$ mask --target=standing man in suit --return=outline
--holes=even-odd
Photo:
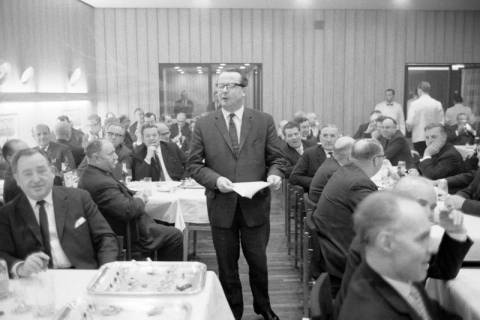
[[[251,199],[241,197],[233,191],[233,183],[264,180],[271,183],[274,189],[279,189],[281,185],[281,172],[279,168],[284,162],[281,155],[280,144],[272,117],[267,114],[244,107],[245,93],[248,79],[241,69],[226,69],[219,76],[217,86],[221,109],[199,119],[195,126],[188,162],[188,168],[193,178],[206,187],[207,205],[212,231],[213,243],[216,251],[220,280],[230,306],[236,319],[241,319],[243,312],[242,288],[238,272],[238,261],[241,242],[244,255],[249,266],[250,285],[252,290],[254,311],[269,320],[278,318],[271,308],[268,290],[268,276],[266,250],[269,234],[270,189],[266,188],[260,191]]]
[[[445,310],[435,301],[429,298],[422,283],[426,277],[430,259],[433,253],[430,243],[430,231],[431,223],[423,207],[413,199],[388,192],[379,192],[369,196],[359,206],[354,216],[354,225],[357,236],[363,241],[365,248],[364,260],[357,269],[351,280],[346,297],[339,314],[338,320],[378,320],[429,319],[448,320],[461,318]]]
[[[7,261],[8,268],[13,276],[26,277],[48,266],[52,268],[64,268],[95,269],[104,263],[115,261],[118,255],[118,246],[116,237],[87,192],[83,190],[53,186],[54,175],[47,158],[39,149],[24,149],[17,152],[12,159],[12,169],[15,178],[23,193],[0,210],[0,257]]]
[[[141,133],[144,143],[137,147],[132,155],[132,176],[133,180],[141,180],[145,177],[151,177],[153,181],[167,181],[172,180],[179,181],[185,177],[185,156],[175,143],[164,141],[164,138],[169,139],[170,132],[165,124],[161,123],[155,125],[146,124],[142,126]]]

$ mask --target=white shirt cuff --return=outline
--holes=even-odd
[[[151,158],[149,159],[145,158],[144,161],[145,162],[149,165],[151,164]]]
[[[431,159],[431,156],[425,156],[419,161],[425,161],[423,160]]]
[[[18,273],[18,268],[25,263],[23,262],[25,261],[20,261],[16,263],[12,266],[12,267],[10,271],[13,278],[18,278],[21,276]]]

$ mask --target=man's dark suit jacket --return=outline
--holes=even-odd
[[[325,186],[332,175],[341,167],[337,160],[332,156],[331,158],[327,158],[323,163],[318,169],[315,174],[310,185],[308,195],[309,199],[313,202],[318,203],[319,200]]]
[[[325,151],[321,145],[317,145],[312,147],[305,150],[302,156],[298,159],[297,163],[293,169],[289,179],[291,184],[298,185],[302,186],[306,192],[307,192],[313,177],[318,169],[327,157],[326,156]]]
[[[357,131],[354,135],[353,138],[357,140],[360,139],[371,138],[371,134],[369,133],[365,133],[366,129],[367,130],[369,123],[370,122],[368,122],[360,125]]]
[[[48,157],[52,164],[53,164],[59,173],[62,169],[62,162],[66,163],[70,170],[76,169],[76,164],[72,152],[69,147],[63,144],[54,142],[50,142],[46,151]],[[38,150],[42,148],[36,147]]]
[[[355,272],[352,278],[347,295],[339,314],[338,320],[364,320],[422,320],[418,314],[404,298],[388,283],[364,261]],[[461,317],[451,313],[442,308],[437,301],[430,299],[421,283],[413,283],[421,295],[425,306],[431,318],[437,320],[450,320],[461,319]]]
[[[418,167],[422,175],[428,178],[433,180],[438,179],[445,178],[464,172],[464,163],[462,157],[452,144],[447,142],[440,150],[437,154],[434,155],[429,159],[424,160],[419,163]]]
[[[225,119],[221,110],[213,112],[206,116],[201,118],[196,122],[188,162],[188,169],[192,176],[197,182],[206,187],[207,204],[209,217],[211,225],[222,228],[228,228],[232,225],[238,203],[241,209],[246,225],[250,227],[262,225],[268,222],[270,207],[270,188],[263,189],[254,195],[252,199],[241,197],[236,192],[222,193],[216,187],[216,180],[222,176],[233,182],[265,181],[268,175],[273,174],[283,176],[279,168],[287,162],[283,159],[279,140],[272,117],[265,113],[245,108],[243,115],[238,157],[234,154]]]
[[[446,178],[446,179],[448,186],[448,190],[449,194],[454,194],[463,189],[467,188],[473,180],[477,171],[478,170],[467,170],[469,171],[452,176]]]
[[[7,169],[4,181],[3,190],[3,199],[4,203],[6,203],[10,201],[16,197],[18,195],[22,193],[22,191],[16,182],[16,181],[11,170],[11,169],[10,165]]]
[[[377,191],[377,187],[363,171],[352,162],[338,169],[328,181],[318,202],[317,207],[313,215],[314,222],[317,227],[322,255],[325,262],[325,268],[328,273],[336,277],[341,278],[343,274],[345,266],[347,253],[354,236],[353,223],[353,214],[357,206],[365,197],[374,192]]]
[[[462,206],[461,210],[465,213],[477,216],[480,216],[480,169],[478,169],[475,174],[474,178],[470,184],[466,188],[461,190],[457,194],[465,198],[466,199]]]
[[[454,145],[467,145],[465,144],[473,145],[475,140],[475,135],[469,131],[464,130],[458,134],[457,135],[458,125],[456,124],[446,128],[447,130],[447,141],[453,144]]]
[[[414,166],[409,145],[406,137],[402,134],[400,130],[397,131],[389,140],[385,139],[383,144],[385,157],[390,161],[392,165],[397,166],[398,161],[405,161],[407,169],[412,168]]]
[[[450,280],[456,277],[461,267],[465,257],[473,243],[470,238],[467,237],[467,241],[461,242],[454,239],[446,233],[443,234],[437,253],[431,257],[430,263],[427,272],[427,277],[445,280]],[[363,260],[364,250],[364,246],[356,236],[349,249],[345,271],[342,279],[341,288],[336,297],[334,304],[338,312],[339,308],[341,307],[347,293],[351,278],[357,268]]]
[[[115,148],[115,152],[118,156],[117,163],[112,173],[116,180],[122,180],[123,176],[122,168],[124,161],[127,165],[127,169],[131,167],[131,157],[132,151],[122,143]],[[88,163],[86,156],[78,167],[77,172],[78,176],[81,176],[87,167]]]
[[[297,150],[289,146],[287,142],[283,142],[282,149],[285,158],[288,162],[288,165],[283,168],[284,174],[286,178],[288,178],[301,155],[297,152]],[[301,140],[304,150],[304,151],[308,148],[314,146],[307,140]]]
[[[77,146],[66,140],[61,139],[57,139],[57,143],[63,145],[68,148],[71,152],[73,156],[76,167],[78,167],[84,158],[85,156],[85,152],[83,146]]]
[[[53,203],[57,230],[61,246],[74,268],[81,269],[95,269],[107,262],[115,261],[118,255],[118,246],[116,237],[112,230],[87,192],[82,190],[54,186],[52,190]],[[36,219],[32,208],[26,196],[22,193],[0,210],[0,257],[7,261],[9,269],[17,262],[23,260],[32,253],[44,250],[39,224]],[[82,218],[87,221],[76,228],[75,225]]]
[[[188,153],[189,151],[191,141],[192,133],[190,129],[189,124],[186,123],[181,129],[181,133],[184,138],[180,148],[184,153]],[[170,138],[172,139],[178,136],[179,132],[179,128],[178,124],[174,123],[170,128],[170,133],[171,131]]]
[[[135,149],[132,155],[132,176],[133,180],[141,180],[145,177],[151,177],[153,181],[159,181],[160,179],[161,166],[159,160],[152,158],[150,166],[144,160],[147,153],[147,146],[143,144]],[[161,141],[160,145],[165,166],[170,177],[174,180],[180,180],[186,177],[185,166],[185,161],[186,163],[185,155],[175,143]]]
[[[138,125],[138,121],[135,121],[128,129],[129,132],[131,137],[134,142],[138,140],[137,139],[136,133]]]

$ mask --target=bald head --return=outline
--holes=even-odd
[[[333,150],[333,154],[336,160],[343,164],[344,160],[346,162],[350,160],[351,152],[353,145],[356,141],[354,139],[348,136],[344,136],[337,139],[335,142]]]
[[[400,194],[413,199],[428,209],[431,215],[437,204],[437,199],[436,192],[431,182],[427,179],[423,177],[417,176],[407,176],[400,179],[393,189],[396,192]]]
[[[160,122],[156,124],[158,131],[160,141],[169,142],[170,140],[170,130],[168,126],[164,123],[162,122]]]
[[[352,157],[358,160],[372,160],[376,156],[383,154],[383,148],[377,140],[373,139],[360,139],[353,144],[352,151]]]

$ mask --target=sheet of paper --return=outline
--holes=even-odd
[[[245,197],[250,199],[259,191],[264,188],[268,187],[271,183],[263,181],[256,181],[252,182],[245,182],[233,183],[234,187],[233,188],[234,191],[243,197]]]

